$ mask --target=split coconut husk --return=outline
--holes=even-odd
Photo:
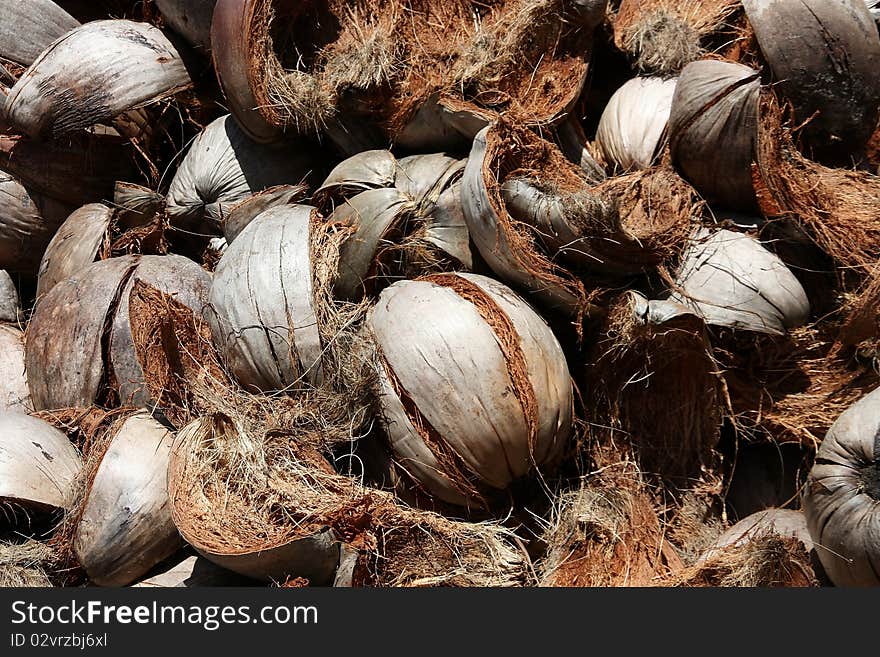
[[[646,169],[656,162],[666,145],[667,127],[677,80],[655,77],[637,77],[627,82],[613,94],[601,116],[596,135],[597,146],[602,149],[605,160],[616,170],[622,171]]]
[[[219,1],[215,10],[212,34],[214,65],[233,114],[251,138],[261,142],[277,141],[285,132],[308,134],[324,130],[347,156],[380,145],[405,129],[415,118],[429,133],[418,140],[406,139],[410,147],[442,149],[437,132],[457,133],[438,120],[433,131],[418,111],[444,94],[471,107],[474,113],[507,111],[529,124],[542,125],[561,117],[578,98],[586,78],[592,30],[603,18],[605,2],[571,3],[554,0],[500,0],[476,5],[468,1],[424,0],[415,3],[325,2],[304,6],[289,2],[267,0]]]
[[[114,399],[125,405],[146,405],[150,400],[134,349],[127,310],[128,294],[137,280],[143,280],[175,295],[195,313],[201,313],[207,304],[211,276],[195,263],[180,256],[125,256],[91,264],[55,286],[38,301],[27,334],[26,357],[29,385],[35,407],[39,410],[90,406],[97,402],[112,403]]]
[[[211,27],[214,7],[217,0],[154,0],[154,3],[160,12],[166,25],[175,32],[179,34],[200,53],[209,55],[211,48]]]
[[[875,23],[861,0],[743,0],[742,4],[755,34],[762,53],[772,72],[779,94],[793,104],[796,121],[807,122],[802,135],[818,158],[832,159],[845,166],[861,159],[866,144],[877,123],[880,112],[880,37]],[[798,34],[796,41],[790,38],[790,34]]]
[[[493,523],[474,524],[453,521],[438,515],[400,505],[391,494],[360,486],[355,480],[335,474],[320,454],[302,445],[297,438],[310,432],[305,425],[296,430],[271,425],[283,418],[264,416],[262,425],[248,427],[246,422],[222,414],[198,420],[183,430],[176,441],[169,470],[169,485],[175,522],[185,538],[203,555],[224,567],[263,580],[285,581],[293,577],[304,577],[312,584],[330,584],[339,559],[340,540],[360,552],[353,583],[358,586],[518,586],[527,580],[525,562],[508,531]]]
[[[276,146],[261,145],[249,139],[229,114],[212,121],[196,138],[180,165],[171,183],[167,197],[167,209],[173,225],[189,231],[205,232],[212,235],[221,234],[221,227],[235,206],[261,190],[280,185],[301,185],[320,164],[313,149],[304,143],[294,142]]]
[[[700,214],[700,203],[693,191],[670,170],[661,168],[611,179],[594,186],[556,147],[529,131],[502,121],[482,131],[475,140],[462,180],[462,204],[470,235],[484,260],[502,280],[526,291],[542,305],[576,315],[586,312],[597,287],[590,294],[576,270],[605,276],[636,275],[666,263],[675,253],[694,216]]]
[[[33,138],[61,137],[112,119],[129,110],[170,97],[190,87],[192,83],[178,52],[159,29],[146,24],[123,20],[93,21],[68,32],[48,47],[22,75],[9,92],[3,110],[5,118],[19,131]]]
[[[575,116],[570,116],[558,125],[556,131],[556,138],[558,146],[567,159],[580,167],[589,182],[596,183],[601,182],[607,178],[605,167],[604,158],[602,152],[589,142],[580,121]]]
[[[561,494],[555,504],[551,521],[543,539],[548,546],[546,555],[538,565],[539,582],[541,586],[564,587],[656,586],[683,567],[670,541],[666,539],[651,497],[634,462],[624,459],[616,464],[610,463],[599,473],[585,477],[577,488]]]
[[[12,61],[20,65],[29,66],[52,42],[80,25],[78,21],[51,0],[31,0],[27,2],[16,0],[1,0],[0,7],[3,19],[0,23],[0,58]]]
[[[25,369],[25,359],[24,336],[23,332],[15,326],[0,323],[0,412],[18,412],[27,413],[33,410]]]
[[[83,489],[75,507],[71,512],[76,525],[72,547],[76,559],[93,583],[102,586],[124,586],[136,580],[180,548],[182,543],[171,518],[166,479],[170,452],[174,435],[145,412],[138,412],[115,422],[100,444],[92,446],[82,482]]]
[[[12,279],[8,272],[4,270],[0,270],[0,322],[17,324],[19,322],[21,311],[18,292]]]
[[[193,555],[180,559],[171,559],[168,564],[161,564],[155,568],[150,576],[131,586],[135,587],[152,588],[231,586],[253,586],[257,584],[256,580],[244,577],[233,572],[220,567],[203,557]]]
[[[0,502],[14,514],[19,509],[27,512],[50,512],[68,507],[75,480],[83,466],[80,454],[64,434],[42,420],[17,412],[1,412],[0,417],[0,435],[3,439],[0,443]]]
[[[304,185],[279,185],[264,190],[249,196],[232,207],[223,218],[221,225],[224,236],[220,250],[221,254],[255,218],[264,212],[276,206],[293,205],[304,201],[308,194],[308,188]]]
[[[777,536],[794,539],[800,543],[808,554],[812,552],[814,548],[813,541],[809,532],[806,519],[802,512],[793,510],[771,508],[751,514],[728,529],[699,557],[697,564],[703,564],[713,561],[727,550],[748,544],[756,538],[768,534],[773,534]]]
[[[821,562],[828,576],[836,586],[878,586],[880,580],[880,447],[880,388],[865,396],[840,415],[823,440],[803,492],[803,510]]]
[[[12,176],[0,170],[0,268],[13,272],[30,274],[36,271],[39,259],[52,236],[70,212],[70,207],[29,189]]]
[[[54,586],[47,568],[53,557],[53,551],[49,545],[34,540],[27,540],[21,543],[15,542],[0,542],[0,588],[17,587],[37,588]]]
[[[381,294],[367,321],[380,353],[380,403],[384,427],[400,467],[433,495],[452,504],[485,506],[515,481],[537,470],[555,465],[573,433],[573,391],[563,350],[545,322],[506,286],[486,277],[465,273],[432,275],[416,281],[397,282]]]
[[[810,315],[810,304],[805,291],[799,281],[779,257],[767,250],[755,239],[745,234],[726,230],[712,231],[701,226],[692,235],[673,284],[674,292],[669,299],[687,307],[705,320],[707,324],[760,333],[780,335],[807,322]]]
[[[398,278],[451,269],[471,269],[473,265],[469,236],[461,205],[461,179],[466,162],[442,154],[416,155],[397,160],[388,150],[365,151],[344,161],[333,170],[312,199],[319,207],[328,206],[329,221],[352,226],[354,232],[341,246],[339,275],[336,281],[335,294],[341,298],[356,301],[380,290],[383,283]]]
[[[704,56],[707,37],[724,29],[726,22],[740,7],[739,0],[622,0],[614,20],[614,41],[616,46],[632,58],[638,70],[646,74],[666,76],[677,74],[688,64]]]
[[[595,434],[620,444],[630,444],[636,448],[641,468],[659,477],[680,482],[698,476],[702,468],[711,466],[715,460],[714,450],[718,443],[722,421],[720,403],[722,389],[705,324],[687,306],[671,301],[649,301],[639,293],[631,291],[623,295],[611,308],[601,334],[595,343],[586,376],[591,388],[591,414],[589,418]]]

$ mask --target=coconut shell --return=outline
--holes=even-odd
[[[553,462],[572,435],[572,387],[562,349],[545,322],[506,286],[480,275],[452,274],[396,283],[383,292],[368,318],[368,326],[375,336],[383,364],[381,371],[383,393],[380,399],[385,427],[392,447],[403,468],[432,493],[446,502],[461,504],[473,499],[480,504],[478,488],[506,489],[512,481],[524,477],[533,469]]]
[[[203,225],[214,234],[219,233],[222,220],[236,205],[256,192],[282,184],[299,184],[307,178],[315,162],[310,151],[302,144],[290,144],[274,147],[257,144],[245,135],[231,116],[226,115],[209,124],[195,140],[180,165],[168,191],[167,206],[172,223],[184,228],[199,230]]]
[[[16,129],[32,138],[59,137],[111,119],[127,111],[171,96],[191,86],[192,82],[177,51],[160,30],[147,24],[123,20],[108,20],[88,23],[67,33],[45,50],[20,78],[9,92],[4,109],[5,116]]]
[[[211,42],[211,28],[213,12],[216,0],[155,0],[155,4],[161,13],[166,25],[179,34],[191,45],[199,51],[206,54],[210,52]]]
[[[83,466],[80,455],[65,435],[44,421],[16,412],[0,412],[0,435],[3,439],[0,443],[0,499],[35,510],[64,509],[68,503],[74,481]]]
[[[808,530],[806,518],[802,512],[798,511],[774,508],[757,512],[743,519],[728,529],[715,540],[712,544],[699,558],[697,563],[703,563],[722,553],[728,548],[742,546],[757,537],[767,534],[774,534],[782,537],[793,538],[800,542],[808,553],[814,549],[813,541]]]
[[[37,298],[43,296],[60,281],[68,278],[98,259],[101,251],[109,251],[109,232],[113,216],[113,210],[103,204],[89,204],[75,211],[68,217],[55,234],[47,247],[40,264],[38,275]]]
[[[55,40],[80,25],[78,21],[51,0],[0,0],[0,14],[4,17],[0,21],[0,58],[12,61],[27,67]]]
[[[880,112],[880,34],[862,0],[743,0],[743,5],[762,52],[772,72],[780,94],[793,103],[797,121],[809,121],[804,133],[818,155],[834,156],[849,165],[853,153],[861,154],[877,123]]]
[[[0,322],[4,322],[15,323],[19,321],[20,307],[18,292],[9,273],[4,270],[0,270]]]
[[[248,197],[234,206],[222,220],[222,228],[225,238],[222,245],[213,245],[217,250],[222,252],[241,232],[255,218],[270,208],[277,206],[294,204],[305,199],[307,195],[307,187],[303,185],[281,185],[264,190]]]
[[[595,140],[604,154],[606,161],[623,171],[647,168],[652,165],[665,144],[668,122],[677,79],[648,78],[640,77],[630,80],[613,94],[600,119]]]
[[[257,581],[242,576],[218,566],[209,560],[199,556],[189,556],[181,560],[177,561],[168,567],[157,566],[160,571],[131,586],[137,587],[150,588],[228,586],[254,586]]]
[[[673,162],[682,174],[705,198],[729,209],[752,213],[756,212],[757,204],[753,187],[751,166],[756,157],[760,84],[759,74],[751,68],[731,62],[712,60],[691,63],[682,71],[675,89],[669,121],[670,149]]]
[[[75,533],[73,547],[77,559],[93,583],[103,586],[124,586],[136,580],[181,547],[182,542],[171,517],[166,480],[170,452],[174,436],[146,413],[138,413],[125,420],[114,433],[92,477]]]
[[[685,253],[675,283],[675,291],[670,299],[691,308],[709,324],[756,332],[781,335],[790,329],[803,325],[810,317],[810,305],[805,290],[794,275],[777,256],[767,250],[755,239],[747,235],[725,230],[713,232],[701,227],[695,232]]]
[[[9,412],[17,412],[26,413],[33,410],[25,370],[24,334],[17,327],[0,324],[0,413]]]
[[[216,269],[210,293],[212,312],[208,314],[214,341],[239,383],[252,390],[264,391],[281,390],[303,379],[314,384],[322,379],[321,360],[322,346],[314,306],[311,241],[312,222],[317,220],[316,210],[309,206],[293,205],[272,208],[254,219],[225,251]]]
[[[874,390],[845,411],[832,426],[820,447],[802,495],[803,511],[820,560],[828,576],[836,586],[880,586],[880,450],[880,390]]]
[[[12,176],[0,171],[0,268],[13,272],[32,273],[36,271],[41,255],[55,232],[69,213],[70,209],[63,204],[28,189]]]

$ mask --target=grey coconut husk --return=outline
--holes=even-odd
[[[0,435],[4,436],[0,449],[0,500],[5,508],[9,504],[14,516],[17,508],[29,512],[52,511],[68,508],[75,480],[83,466],[82,459],[78,451],[65,435],[46,422],[19,412],[1,412],[0,417]]]
[[[3,108],[4,117],[19,131],[33,138],[60,137],[114,118],[128,111],[175,95],[190,87],[192,82],[178,52],[160,30],[149,25],[121,19],[91,22],[68,32],[48,47],[34,62],[10,90]]]
[[[199,52],[206,55],[211,53],[211,27],[214,7],[217,0],[155,0],[155,5],[159,10],[166,25],[181,36]]]
[[[91,582],[103,586],[123,586],[135,581],[182,546],[182,541],[172,521],[165,477],[174,436],[146,412],[138,412],[122,418],[114,423],[99,443],[92,446],[76,501],[72,506],[70,522],[76,523],[72,538],[73,554]]]
[[[613,442],[632,445],[636,450],[641,468],[656,477],[680,483],[698,477],[702,469],[713,466],[717,460],[715,449],[719,440],[722,421],[721,404],[723,389],[704,321],[686,306],[672,301],[649,301],[637,292],[627,292],[613,304],[589,357],[586,375],[593,403],[588,416],[596,435]]]
[[[714,33],[722,30],[728,20],[741,5],[737,0],[622,0],[614,19],[614,43],[633,60],[638,70],[644,74],[665,76],[677,74],[688,64],[701,58],[705,53],[705,39]]]
[[[315,193],[312,200],[335,222],[353,226],[354,232],[342,246],[340,254],[340,270],[335,289],[337,296],[355,301],[381,288],[383,282],[404,276],[413,277],[426,273],[451,269],[472,269],[473,261],[469,236],[461,205],[461,179],[466,162],[439,153],[410,156],[398,160],[389,151],[373,150],[356,155],[339,164]]]
[[[479,133],[466,166],[462,186],[462,202],[471,237],[486,263],[504,281],[526,291],[541,305],[577,316],[590,310],[591,298],[600,293],[602,277],[636,275],[665,265],[678,251],[694,217],[701,213],[701,204],[692,189],[671,171],[664,167],[610,179],[592,186],[578,167],[567,161],[559,150],[531,132],[503,121]],[[582,271],[588,275],[583,279],[576,274]]]
[[[556,127],[556,139],[560,149],[567,159],[580,167],[590,182],[595,183],[601,182],[607,178],[606,167],[601,151],[591,144],[586,136],[581,122],[575,116],[570,116]]]
[[[215,68],[234,115],[252,138],[264,142],[276,140],[287,132],[312,133],[323,129],[347,156],[377,146],[403,132],[408,147],[434,151],[452,146],[444,140],[461,141],[456,117],[447,123],[443,110],[432,128],[419,111],[443,96],[470,106],[452,114],[509,111],[538,126],[562,117],[579,96],[587,74],[592,30],[603,16],[605,2],[565,3],[558,0],[518,0],[491,2],[475,14],[470,2],[426,0],[417,3],[414,11],[400,2],[367,3],[328,2],[316,7],[301,7],[268,0],[250,0],[244,3],[222,0],[216,6],[213,30]],[[338,30],[325,29],[334,23]]]
[[[0,11],[3,15],[3,20],[0,24],[0,58],[12,61],[20,65],[28,66],[55,40],[80,25],[78,21],[55,3],[50,0],[31,0],[27,2],[16,0],[3,0],[0,4]]]
[[[202,232],[214,235],[220,234],[228,216],[236,206],[258,192],[280,185],[300,186],[321,163],[316,150],[303,142],[291,142],[275,146],[260,145],[249,138],[229,114],[212,122],[198,135],[182,161],[171,183],[167,196],[167,208],[172,225],[190,231]]]
[[[4,270],[0,270],[0,322],[16,324],[20,319],[21,310],[18,292],[10,274]]]
[[[14,177],[0,170],[0,243],[0,268],[12,272],[31,274],[35,272],[39,263],[39,259],[52,236],[70,212],[70,208],[64,204],[29,189]]]
[[[207,303],[210,275],[195,263],[180,256],[125,256],[91,264],[57,285],[38,301],[27,333],[26,358],[29,384],[35,408],[39,410],[90,406],[94,403],[120,401],[124,404],[142,405],[149,401],[142,372],[136,360],[126,308],[129,292],[136,281],[143,279],[163,290],[174,293],[196,313],[201,313]]]
[[[836,586],[877,586],[880,582],[880,508],[880,422],[877,417],[880,406],[880,391],[874,390],[847,409],[835,422],[822,442],[802,495],[803,510],[820,560],[828,576]]]
[[[433,275],[416,281],[399,281],[383,292],[367,318],[367,325],[375,339],[381,364],[379,372],[381,420],[399,467],[435,497],[450,503],[480,507],[487,506],[515,481],[555,466],[573,433],[573,390],[563,350],[545,322],[506,286],[486,277],[465,273]]]
[[[743,0],[743,6],[763,55],[772,72],[779,94],[793,104],[797,122],[808,122],[802,134],[812,150],[819,158],[827,157],[847,167],[853,160],[859,160],[880,115],[880,35],[864,3],[858,0]],[[798,34],[797,44],[788,37],[792,34]]]
[[[25,367],[24,333],[14,325],[0,324],[0,372],[0,412],[14,411],[27,413],[34,409],[30,397]]]
[[[806,518],[802,512],[793,510],[772,508],[754,513],[735,524],[721,534],[700,557],[696,563],[704,564],[717,558],[727,550],[745,545],[764,535],[771,534],[786,538],[794,539],[800,543],[808,554],[813,551],[814,545],[807,526]]]
[[[131,586],[142,588],[154,588],[228,586],[254,586],[258,581],[242,576],[223,568],[200,556],[190,555],[183,558],[172,558],[154,568],[148,576]]]

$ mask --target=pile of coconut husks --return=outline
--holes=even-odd
[[[880,39],[877,2],[857,0],[217,0],[0,0],[0,584],[12,586],[880,586]]]

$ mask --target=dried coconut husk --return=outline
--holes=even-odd
[[[558,125],[555,132],[555,138],[560,149],[567,159],[580,167],[589,182],[598,183],[607,178],[606,169],[607,164],[604,159],[604,153],[588,140],[581,123],[576,117],[570,116]]]
[[[404,277],[413,278],[426,273],[456,269],[471,270],[473,262],[469,235],[461,204],[461,183],[465,162],[442,154],[425,154],[396,159],[389,151],[375,150],[361,153],[342,162],[331,173],[312,198],[332,221],[353,227],[353,232],[340,249],[340,270],[334,291],[341,298],[356,301],[381,289],[387,282]]]
[[[508,532],[495,524],[470,524],[402,506],[390,494],[360,486],[357,481],[335,474],[320,455],[299,442],[299,433],[264,424],[251,428],[235,417],[216,415],[195,421],[178,435],[168,475],[175,522],[187,540],[206,556],[234,570],[244,561],[249,574],[282,581],[289,577],[306,576],[312,584],[330,583],[339,558],[339,540],[361,552],[354,576],[355,585],[384,586],[519,586],[527,580],[525,565]],[[335,537],[334,545],[314,545],[314,537],[323,533]]]
[[[665,76],[677,74],[688,64],[698,59],[705,54],[705,38],[724,29],[726,20],[732,16],[740,6],[739,0],[622,0],[614,20],[614,43],[633,59],[637,68],[643,73]]]
[[[304,201],[308,193],[308,188],[304,185],[279,185],[258,192],[234,205],[222,219],[221,226],[225,239],[226,245],[231,244],[250,222],[265,211],[275,206],[292,205]]]
[[[153,569],[148,576],[132,586],[142,588],[198,587],[221,586],[256,586],[258,582],[223,568],[202,557],[192,555],[181,559],[171,559]]]
[[[199,52],[203,54],[209,54],[211,47],[211,27],[214,7],[217,0],[154,0],[154,3],[160,12],[166,26],[182,36],[192,46]]]
[[[20,319],[21,310],[18,292],[12,279],[8,272],[4,270],[0,270],[0,322],[5,323],[17,324]]]
[[[0,268],[11,272],[31,274],[36,271],[40,256],[53,235],[70,211],[68,206],[29,189],[15,178],[0,170]]]
[[[562,116],[578,98],[586,77],[592,31],[604,12],[604,2],[570,3],[559,0],[499,0],[479,4],[461,0],[422,0],[410,4],[392,0],[377,3],[334,1],[309,5],[270,0],[220,1],[215,10],[213,32],[215,68],[234,115],[253,139],[263,142],[277,140],[284,132],[309,133],[324,128],[346,155],[358,152],[385,141],[374,133],[383,131],[392,139],[414,121],[424,128],[416,140],[411,129],[406,142],[412,147],[441,149],[444,131],[457,141],[456,130],[441,119],[433,131],[418,111],[444,94],[464,102],[480,114],[481,108],[512,113],[529,124],[544,124]]]
[[[750,515],[723,532],[700,557],[697,563],[702,564],[712,561],[729,549],[743,546],[756,539],[769,534],[781,537],[794,539],[801,544],[808,554],[812,553],[814,549],[813,541],[808,529],[806,517],[799,511],[785,509],[771,508]]]
[[[655,586],[681,569],[682,565],[672,545],[666,538],[653,502],[636,464],[625,458],[615,463],[609,463],[597,473],[586,476],[578,487],[558,497],[544,541],[548,544],[547,554],[537,566],[540,586],[564,587]]]
[[[754,537],[745,544],[726,548],[705,561],[695,565],[677,574],[665,582],[665,586],[688,587],[813,587],[819,585],[807,551],[799,540],[786,536],[781,536],[771,532]]]
[[[50,577],[50,565],[53,555],[53,550],[46,544],[32,539],[19,543],[0,541],[0,588],[15,587],[35,588],[40,587],[50,587],[54,585]]]
[[[831,159],[845,166],[861,159],[865,145],[877,122],[880,111],[880,38],[876,25],[861,0],[743,0],[743,5],[764,57],[772,72],[779,94],[793,104],[796,121],[806,124],[802,134],[806,143],[819,159]],[[797,40],[790,39],[790,34],[797,34]]]
[[[9,92],[3,110],[4,115],[15,128],[33,138],[60,137],[114,118],[129,110],[170,97],[189,88],[192,82],[176,49],[158,29],[149,25],[125,20],[109,20],[88,23],[67,33],[47,48],[19,79]]]
[[[25,369],[24,333],[14,325],[0,324],[0,413],[14,411],[26,413],[34,410],[30,397]]]
[[[722,389],[705,324],[685,306],[667,301],[649,301],[637,292],[629,292],[620,297],[612,306],[588,362],[587,379],[590,383],[592,404],[590,420],[595,432],[610,440],[623,441],[636,447],[641,468],[661,478],[678,481],[699,475],[701,468],[714,464],[714,450],[720,437]]]
[[[25,3],[18,0],[1,0],[0,7],[3,19],[0,23],[0,58],[12,61],[27,67],[55,40],[81,24],[52,0],[29,0]]]

